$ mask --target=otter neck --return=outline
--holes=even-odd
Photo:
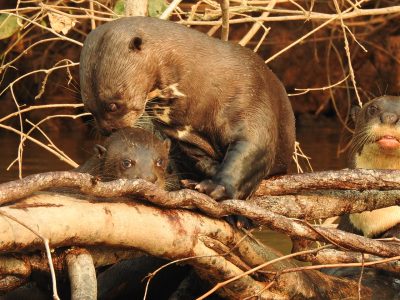
[[[388,230],[400,222],[400,206],[392,206],[384,208],[350,215],[350,221],[355,227],[363,232],[364,236],[371,237],[378,235]],[[400,150],[382,150],[376,143],[364,145],[360,153],[356,154],[354,162],[356,168],[375,169],[400,169]]]
[[[355,168],[376,169],[400,169],[400,150],[393,150],[389,151],[380,149],[376,143],[368,144],[364,145],[360,153],[356,154],[354,162]]]

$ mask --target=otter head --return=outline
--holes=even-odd
[[[92,113],[103,134],[108,134],[117,129],[127,127],[132,127],[144,112],[145,108],[147,95],[155,86],[157,79],[157,60],[148,49],[152,46],[146,41],[147,37],[144,32],[125,20],[121,19],[100,26],[89,34],[84,43],[80,59],[80,83],[82,99],[87,110]]]
[[[352,141],[352,148],[356,167],[361,168],[392,169],[396,169],[400,168],[400,163],[396,163],[400,158],[400,97],[390,96],[384,96],[374,99],[367,103],[362,108],[356,107],[352,109],[351,115],[355,123],[355,130]]]
[[[162,141],[149,132],[139,128],[124,128],[113,133],[106,141],[104,146],[97,146],[97,151],[99,158],[103,160],[103,165],[101,173],[104,179],[117,179],[119,178],[136,179],[140,178],[155,183],[161,187],[165,187],[165,182],[167,174],[168,157],[170,145],[170,140],[167,139]]]

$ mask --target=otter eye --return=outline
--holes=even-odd
[[[121,164],[122,168],[127,169],[133,166],[134,164],[135,163],[131,160],[129,159],[123,159],[121,162]]]
[[[163,164],[163,159],[159,158],[156,160],[156,165],[157,167],[161,167]]]
[[[379,110],[376,106],[372,105],[368,107],[368,114],[371,116],[375,116],[379,111]]]
[[[115,103],[109,103],[107,106],[107,111],[112,112],[114,112],[118,110],[118,105]]]

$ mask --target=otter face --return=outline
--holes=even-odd
[[[130,155],[122,156],[117,163],[117,167],[118,177],[122,178],[133,179],[141,178],[147,181],[163,186],[165,185],[165,177],[167,165],[168,157],[162,153],[155,153],[155,151],[150,151],[143,149],[131,149]]]
[[[361,168],[375,168],[394,169],[398,168],[396,162],[400,157],[400,97],[390,96],[384,96],[372,100],[364,105],[362,109],[352,109],[352,116],[355,122],[356,126],[352,142],[353,153],[356,153],[355,157],[356,167]]]
[[[127,127],[132,127],[144,112],[145,108],[147,95],[155,85],[157,75],[155,69],[157,65],[147,53],[145,43],[140,32],[134,28],[121,27],[121,23],[113,22],[100,26],[89,34],[83,46],[80,61],[80,82],[82,99],[86,109],[92,113],[103,134],[108,134],[117,129]]]
[[[137,128],[126,128],[116,132],[109,137],[101,154],[104,166],[102,171],[104,179],[116,179],[121,178],[132,179],[136,179],[140,178],[158,185],[164,188],[167,171],[168,159],[170,144],[170,140],[161,141],[150,133],[144,130]]]

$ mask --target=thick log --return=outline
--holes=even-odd
[[[303,192],[296,195],[264,196],[255,197],[249,201],[256,205],[272,212],[292,218],[305,219],[310,220],[321,219],[342,215],[348,213],[354,213],[381,208],[396,205],[400,205],[400,190],[385,190],[387,191],[371,190],[360,191],[354,190],[319,190],[311,192]]]
[[[400,185],[400,170],[383,170],[361,169],[344,169],[337,171],[324,171],[291,175],[279,176],[263,181],[256,192],[255,196],[268,195],[282,195],[295,194],[299,192],[308,190],[329,189],[364,190],[370,189],[383,190],[399,189]]]
[[[33,227],[42,235],[48,238],[52,247],[77,246],[102,246],[136,249],[170,260],[192,257],[186,261],[194,267],[200,275],[212,283],[216,283],[242,274],[243,270],[227,259],[219,254],[220,245],[215,249],[206,246],[210,243],[201,241],[202,236],[214,239],[223,244],[245,263],[252,267],[254,262],[265,262],[264,257],[276,258],[274,251],[269,252],[266,247],[262,247],[267,254],[262,256],[253,239],[233,228],[225,221],[213,219],[185,210],[169,210],[153,207],[125,198],[115,198],[113,203],[103,202],[99,199],[87,201],[80,196],[75,197],[49,193],[36,194],[16,204],[0,208],[0,213],[5,212]],[[277,283],[268,290],[264,290],[265,284],[248,275],[242,277],[219,290],[220,295],[233,299],[240,299],[257,295],[264,299],[319,297],[323,294],[338,298],[351,295],[355,298],[358,293],[356,283],[327,276],[315,271],[313,272],[289,273],[274,279]],[[0,217],[0,250],[4,252],[28,251],[43,248],[41,240],[29,230],[5,217]],[[295,266],[289,262],[270,266],[265,270],[278,270],[285,266]],[[315,282],[318,278],[330,291],[320,286],[316,289]]]
[[[298,256],[297,259],[304,261],[313,262],[311,263],[319,265],[332,264],[351,264],[356,263],[361,264],[365,264],[376,269],[383,270],[390,272],[399,276],[400,272],[400,265],[398,260],[399,258],[398,256],[397,259],[390,262],[381,262],[383,261],[382,257],[354,252],[342,251],[334,249],[322,249],[315,253],[306,255]],[[370,263],[375,263],[372,265],[368,264]]]
[[[33,271],[45,272],[49,273],[50,271],[47,258],[44,253],[36,253],[22,254],[13,253],[12,255],[0,255],[0,275],[11,275],[23,278],[27,278],[31,275]],[[112,249],[109,248],[89,247],[86,250],[91,254],[95,268],[114,264],[125,259],[130,259],[143,256],[145,253],[139,251]],[[65,261],[65,257],[68,253],[68,251],[56,251],[52,253],[52,259],[55,271],[59,274],[63,274],[66,268]]]
[[[270,189],[276,193],[274,183],[279,182],[279,190],[283,185],[288,191],[288,195],[274,196],[263,195],[253,198],[250,202],[269,211],[292,218],[307,219],[313,219],[324,218],[369,210],[400,204],[400,190],[387,190],[391,188],[399,188],[400,178],[398,170],[367,170],[357,169],[314,173],[310,174],[288,175],[273,179],[264,181],[263,186],[268,182],[272,183]],[[115,197],[129,194],[144,198],[155,204],[171,208],[197,208],[211,216],[220,217],[232,214],[228,207],[236,203],[240,204],[240,200],[229,200],[218,203],[206,195],[187,189],[169,192],[141,179],[133,180],[122,179],[111,182],[100,182],[88,174],[64,171],[44,173],[28,176],[23,179],[0,184],[0,204],[5,204],[26,197],[39,190],[58,187],[73,187],[78,189],[83,193],[101,197]],[[327,183],[328,188],[343,188],[343,181],[348,186],[361,190],[320,190],[304,194],[290,195],[293,189],[298,190],[297,185],[301,178],[305,178],[304,190],[308,190],[310,186],[322,189],[327,187],[320,183],[325,176],[328,172],[335,183]],[[380,175],[383,179],[374,183],[371,178],[378,178]],[[367,187],[386,190],[362,190]],[[353,177],[358,178],[354,183],[348,183]],[[292,178],[294,178],[294,188],[290,187]],[[265,187],[260,187],[257,193],[260,194],[261,189],[265,191]],[[365,178],[365,182],[360,179]]]
[[[324,227],[324,226],[313,225],[301,220],[292,219],[276,214],[252,204],[242,201],[230,206],[230,211],[234,214],[241,214],[251,219],[257,223],[265,225],[272,229],[283,233],[295,238],[305,239],[317,241],[321,241],[334,244],[353,251],[360,251],[380,256],[387,257],[396,256],[400,255],[400,248],[396,245],[363,237],[355,234],[345,232],[337,229]],[[230,204],[225,203],[224,206],[228,206]]]
[[[318,226],[313,226],[299,220],[293,220],[263,208],[251,201],[231,200],[217,202],[206,195],[190,190],[184,190],[169,192],[141,179],[133,180],[122,179],[111,182],[98,182],[91,175],[73,172],[52,172],[28,176],[22,180],[6,183],[0,186],[0,202],[6,202],[10,199],[14,199],[31,194],[34,190],[57,186],[79,187],[82,192],[101,197],[112,197],[130,194],[144,198],[155,204],[166,207],[176,207],[197,208],[208,215],[220,217],[233,214],[246,216],[259,224],[267,225],[272,229],[284,233],[293,237],[332,242],[345,248],[355,251],[361,251],[386,257],[395,256],[400,254],[398,247],[337,230]],[[370,200],[374,209],[374,199]]]
[[[219,280],[225,276],[234,276],[240,274],[241,270],[228,261],[222,258],[196,238],[199,235],[211,236],[232,247],[232,243],[237,243],[244,235],[234,231],[227,222],[207,218],[191,212],[179,210],[165,211],[124,199],[125,203],[93,203],[67,196],[49,194],[35,195],[17,204],[0,209],[38,230],[41,234],[49,239],[52,247],[71,246],[88,246],[101,245],[111,247],[121,247],[143,250],[155,256],[171,259],[194,256],[200,257],[187,262],[203,270],[207,269],[210,276],[210,265],[219,265],[214,271],[220,275],[213,275]],[[0,244],[1,251],[32,250],[42,248],[41,240],[30,231],[18,224],[2,216],[0,220],[0,228],[3,228]],[[227,294],[231,297],[235,294],[246,297],[262,292],[263,284],[257,282],[249,276],[245,276],[221,292]],[[272,292],[265,291],[266,296]],[[243,290],[243,286],[250,288]]]
[[[90,254],[86,251],[82,249],[75,249],[74,251],[70,251],[66,256],[66,260],[71,287],[71,300],[97,300],[97,290],[96,271],[94,265],[93,260]]]

